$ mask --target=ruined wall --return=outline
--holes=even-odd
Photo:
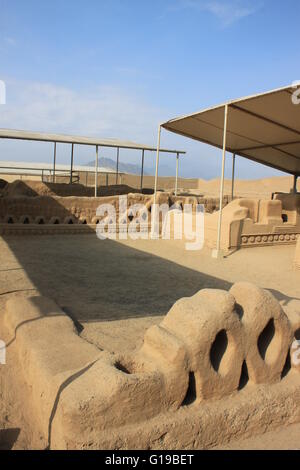
[[[74,223],[85,219],[86,223],[91,223],[93,218],[96,214],[96,210],[103,198],[92,199],[72,197],[65,198],[57,197],[39,196],[32,198],[27,197],[9,198],[0,198],[0,219],[1,223],[25,223],[29,224],[34,223],[41,224],[68,223],[67,217],[73,217]],[[110,203],[114,203],[114,198],[109,198]]]
[[[294,360],[300,355],[294,340],[299,335],[300,315],[288,318],[275,298],[268,292],[248,283],[237,283],[228,291],[205,289],[190,298],[181,299],[175,303],[160,325],[153,326],[146,333],[143,346],[139,351],[125,356],[117,356],[101,351],[77,336],[72,323],[52,301],[39,297],[9,300],[6,305],[2,327],[7,333],[7,338],[15,338],[14,346],[18,352],[24,376],[31,388],[31,399],[35,409],[34,422],[52,449],[85,449],[101,448],[108,449],[147,448],[152,449],[207,448],[237,437],[300,421],[300,387],[299,362]]]
[[[68,217],[72,217],[74,223],[95,223],[97,208],[102,204],[112,204],[118,214],[119,208],[119,196],[112,196],[95,198],[77,197],[38,196],[36,197],[30,197],[0,198],[0,223],[23,223],[27,217],[26,224],[31,223],[36,223],[40,224],[42,219],[44,223],[54,224],[54,217],[58,223],[68,223]],[[160,193],[158,197],[157,203],[165,203],[171,205],[178,201],[183,204],[188,203],[197,204],[197,198],[181,198],[173,196],[168,193]],[[140,194],[127,194],[128,206],[136,204],[145,204],[147,207],[154,202],[153,196],[149,196]]]
[[[127,196],[128,206],[138,204],[146,205],[149,224],[151,219],[151,206],[154,202],[153,193],[134,193],[132,188],[123,185],[98,188],[100,197],[94,199],[94,188],[79,185],[57,184],[33,181],[23,181],[17,180],[10,184],[4,184],[0,191],[0,235],[21,235],[26,234],[37,235],[93,233],[101,218],[95,214],[99,205],[108,203],[114,205],[118,218],[119,212],[118,204],[120,196]],[[202,204],[208,213],[212,213],[219,208],[219,199],[185,195],[175,196],[173,192],[158,192],[157,196],[161,203],[157,199],[157,203],[167,204],[171,207],[177,203],[181,208],[186,204],[192,204],[194,209],[197,204]],[[131,222],[130,210],[126,212],[122,220]],[[229,197],[224,197],[224,207],[229,201]],[[150,226],[145,225],[144,229],[150,230]],[[114,230],[120,230],[118,225]]]
[[[228,204],[223,211],[222,224],[222,232],[221,237],[222,249],[227,250],[243,247],[262,246],[278,244],[295,244],[300,233],[300,198],[296,195],[290,194],[274,200],[244,199],[237,199]],[[217,230],[219,214],[216,212],[205,217],[205,239],[208,247],[215,248],[217,240]]]
[[[41,224],[41,218],[44,224],[54,224],[55,222],[61,224],[68,224],[71,217],[74,223],[83,223],[92,224],[97,222],[96,211],[100,204],[112,204],[118,214],[119,196],[112,196],[95,198],[77,197],[38,196],[31,198],[27,197],[5,198],[0,198],[0,223],[24,223],[25,218],[27,224],[36,223]],[[136,194],[128,194],[128,204],[144,203],[146,204],[151,200],[151,196],[147,196]]]
[[[141,217],[140,212],[133,211],[129,208],[136,205],[144,206],[146,214],[145,230],[150,231],[151,215],[151,207],[154,202],[154,196],[135,193],[123,194],[127,199],[127,209],[119,208],[120,199],[118,195],[97,198],[79,197],[37,196],[33,197],[25,196],[0,198],[0,235],[43,234],[59,234],[64,233],[73,234],[94,232],[96,225],[106,216],[97,214],[97,210],[100,205],[110,204],[115,208],[116,218],[116,224],[111,228],[119,233],[119,219],[127,229],[131,222]],[[194,210],[199,200],[195,197],[176,197],[173,193],[159,192],[156,199],[156,204],[164,204],[170,207],[176,204],[182,208],[186,204],[191,204]]]

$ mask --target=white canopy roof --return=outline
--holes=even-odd
[[[170,120],[162,125],[165,129],[190,138],[221,148],[223,144],[224,118],[225,106],[228,105],[228,114],[226,150],[235,154],[291,174],[300,176],[300,105],[293,102],[293,95],[297,89],[296,86],[291,85],[279,89],[235,100],[192,114]]]
[[[0,161],[0,170],[4,170],[8,172],[12,172],[16,170],[20,170],[38,172],[44,171],[53,172],[53,164],[45,163],[36,163],[8,161]],[[90,166],[73,165],[73,172],[81,172],[94,173],[96,168]],[[55,169],[56,172],[70,172],[70,165],[56,164]],[[116,171],[112,169],[103,167],[98,167],[98,173],[116,174]],[[126,174],[123,172],[119,172],[119,174]]]
[[[123,141],[115,139],[102,139],[90,137],[75,136],[44,133],[20,130],[4,129],[0,129],[0,138],[5,139],[27,140],[34,141],[52,142],[61,143],[98,146],[101,147],[107,147],[149,151],[153,152],[158,150],[154,147],[129,141]],[[168,149],[161,149],[160,152],[179,154],[185,154],[185,151]]]

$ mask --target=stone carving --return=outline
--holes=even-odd
[[[41,427],[46,434],[50,428],[49,443],[54,448],[81,448],[91,443],[112,448],[118,446],[118,437],[124,428],[133,429],[159,417],[161,423],[173,422],[178,419],[185,430],[186,419],[203,410],[199,423],[188,427],[188,433],[195,439],[202,435],[209,441],[210,432],[201,431],[201,420],[211,422],[214,414],[210,415],[208,409],[217,414],[222,430],[226,423],[214,403],[231,395],[230,400],[238,399],[248,380],[252,387],[244,392],[258,395],[263,392],[265,403],[272,388],[255,388],[281,384],[289,354],[295,355],[295,339],[299,333],[300,322],[298,314],[294,319],[287,316],[271,293],[248,283],[241,282],[234,285],[229,292],[211,289],[204,289],[191,297],[178,300],[160,324],[152,327],[146,332],[143,344],[139,351],[125,356],[115,355],[99,350],[79,337],[75,332],[71,321],[52,301],[39,297],[33,297],[20,302],[17,297],[7,301],[4,319],[5,326],[13,337],[17,330],[16,343],[25,379],[29,381]],[[299,366],[292,363],[293,385],[298,390],[295,380],[298,376]],[[155,435],[155,423],[149,436],[146,431],[143,435],[146,443]],[[283,391],[289,396],[284,385],[279,392],[274,392],[274,400],[278,401]],[[240,403],[245,422],[250,419],[244,404]],[[271,405],[269,421],[275,412]],[[252,412],[254,421],[259,413]],[[217,430],[219,440],[223,433]]]
[[[293,333],[291,326],[287,317],[283,311],[279,303],[270,292],[259,288],[249,283],[237,283],[232,287],[230,291],[239,307],[244,340],[244,355],[249,375],[249,380],[256,384],[263,383],[272,383],[279,380],[285,364],[287,356],[293,337]]]
[[[194,297],[181,299],[175,304],[162,322],[162,326],[172,333],[182,341],[187,352],[188,364],[188,371],[195,376],[195,393],[197,400],[214,397],[219,398],[238,389],[241,373],[241,369],[244,357],[244,338],[239,318],[235,311],[235,300],[233,295],[224,291],[206,289],[199,292]]]
[[[294,244],[299,236],[300,232],[300,199],[299,194],[278,194],[274,200],[244,199],[237,199],[228,204],[223,211],[222,235],[221,239],[222,249],[228,250],[245,247],[280,244]],[[211,215],[206,213],[205,222],[205,240],[208,247],[215,247],[217,238],[218,214],[217,212]]]
[[[276,299],[268,292],[248,283],[236,283],[229,292],[218,290],[204,289],[192,297],[181,299],[175,303],[160,325],[153,326],[146,332],[142,348],[132,356],[116,358],[106,354],[81,377],[67,388],[61,397],[54,425],[57,433],[61,434],[65,419],[69,423],[77,423],[75,427],[84,435],[87,423],[94,416],[100,416],[93,424],[95,430],[101,431],[144,421],[171,410],[175,411],[185,405],[201,403],[209,399],[221,399],[238,392],[248,370],[248,382],[254,384],[272,384],[280,381],[294,337],[294,329]],[[81,390],[80,403],[86,414],[84,419],[78,410],[76,390]],[[68,427],[68,433],[72,434],[72,428]],[[121,403],[122,413],[118,412]]]

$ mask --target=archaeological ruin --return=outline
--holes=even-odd
[[[27,386],[24,390],[24,405],[30,409],[34,438],[47,447],[55,449],[207,449],[235,438],[262,432],[267,428],[272,429],[299,421],[300,352],[295,345],[295,338],[299,336],[300,318],[286,313],[271,293],[248,283],[236,283],[229,291],[208,289],[201,290],[192,297],[178,300],[160,323],[147,330],[142,347],[135,354],[115,355],[100,350],[79,337],[73,323],[52,300],[39,296],[11,299],[6,302],[4,313],[1,317],[1,332],[5,332],[5,341],[14,348],[18,362],[15,366],[22,374]]]
[[[291,102],[292,86],[233,101],[194,114],[172,119],[160,125],[156,148],[124,141],[0,129],[0,138],[53,143],[53,162],[46,164],[3,162],[4,171],[20,171],[20,176],[0,180],[0,254],[2,291],[0,297],[0,447],[2,430],[17,430],[16,437],[2,444],[6,448],[64,450],[126,450],[130,449],[167,450],[219,449],[254,437],[284,430],[300,423],[300,198],[298,178],[300,174],[299,143],[294,141],[299,110]],[[179,179],[179,160],[186,152],[160,148],[162,129],[223,149],[221,180]],[[236,160],[239,156],[287,173],[288,177],[257,180],[252,183],[235,179]],[[120,149],[141,151],[141,174],[133,175],[119,172]],[[96,149],[94,168],[75,166],[74,145],[89,145]],[[98,166],[99,150],[103,146],[117,149],[116,170]],[[158,178],[160,153],[175,155],[174,177]],[[71,165],[57,166],[55,144],[70,144]],[[156,153],[155,176],[144,175],[145,152]],[[232,178],[225,181],[226,151],[232,154]],[[41,176],[23,177],[27,171],[42,172]],[[192,235],[196,236],[198,244],[192,248]]]

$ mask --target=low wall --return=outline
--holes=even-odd
[[[130,193],[122,196],[127,198],[121,214],[119,206],[120,200],[119,195],[95,198],[91,197],[80,197],[72,196],[68,197],[52,196],[32,196],[4,197],[0,198],[0,235],[46,234],[55,234],[66,233],[70,234],[94,232],[97,224],[102,220],[104,216],[97,215],[97,210],[100,205],[110,204],[115,208],[116,218],[126,222],[128,226],[132,221],[130,207],[139,204],[146,207],[147,217],[150,225],[151,217],[151,207],[154,202],[154,196],[135,193]],[[195,210],[197,204],[203,204],[206,211],[213,212],[219,205],[219,201],[212,198],[177,196],[167,192],[158,192],[156,204],[164,204],[170,207],[176,205],[182,207],[186,204],[191,204]],[[135,210],[134,221],[140,215]],[[224,197],[224,206],[228,201]]]
[[[294,337],[299,335],[300,315],[287,316],[275,298],[268,292],[248,283],[237,283],[229,292],[206,289],[189,298],[185,298],[176,302],[160,325],[151,327],[146,333],[142,349],[131,354],[120,356],[101,351],[78,336],[70,319],[50,300],[40,297],[23,298],[15,297],[8,301],[0,317],[1,329],[7,342],[12,340],[24,378],[30,388],[30,405],[33,409],[32,420],[32,433],[39,433],[51,449],[205,449],[228,442],[239,437],[244,437],[300,421],[300,385],[299,346]]]
[[[281,196],[274,200],[246,199],[237,199],[228,204],[223,210],[221,240],[221,246],[223,250],[229,250],[246,247],[289,244],[295,244],[300,234],[300,198],[298,195],[289,194]],[[216,212],[211,215],[207,215],[205,219],[205,240],[208,247],[215,248],[217,241],[217,232],[219,212]]]
[[[5,224],[15,224],[19,223],[24,225],[36,224],[40,225],[49,224],[75,224],[79,223],[84,224],[96,224],[101,217],[97,217],[97,208],[102,204],[110,204],[115,207],[117,215],[119,212],[119,196],[112,196],[95,198],[81,197],[38,196],[36,197],[18,197],[0,198],[0,223]],[[140,194],[128,194],[127,197],[128,206],[136,204],[149,204],[154,197]],[[172,203],[173,199],[169,201],[169,195],[167,192],[164,198],[166,203]]]

